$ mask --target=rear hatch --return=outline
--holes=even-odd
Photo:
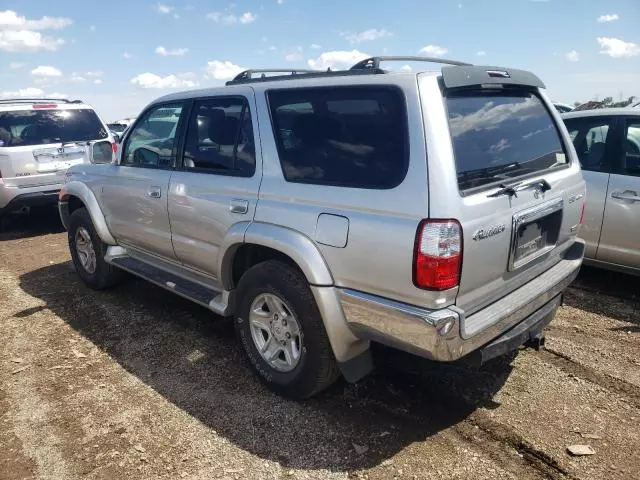
[[[545,271],[560,260],[560,254],[571,244],[579,226],[584,187],[578,164],[558,115],[533,81],[521,86],[514,82],[492,84],[493,76],[486,74],[487,84],[446,86],[446,76],[442,84],[444,115],[447,120],[452,145],[439,153],[441,162],[429,162],[430,218],[456,218],[462,227],[463,244],[462,266],[456,304],[470,314],[492,303]]]
[[[42,105],[34,105],[31,109],[0,112],[0,173],[6,186],[32,187],[62,183],[65,171],[71,166],[89,161],[88,147],[93,141],[107,139],[108,135],[103,125],[96,114],[92,109],[68,109],[42,108]]]

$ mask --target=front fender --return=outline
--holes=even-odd
[[[71,181],[62,186],[59,196],[59,208],[62,224],[68,229],[69,216],[68,203],[70,197],[76,197],[81,201],[88,211],[92,220],[95,230],[103,242],[108,245],[117,245],[116,241],[109,230],[103,213],[94,194],[87,185],[79,181]]]
[[[309,284],[319,286],[333,286],[333,278],[324,259],[314,243],[306,236],[298,231],[270,224],[258,222],[243,222],[235,225],[227,234],[222,246],[218,270],[220,274],[220,279],[225,289],[230,290],[234,288],[232,276],[233,257],[236,251],[243,243],[261,245],[278,251],[290,257],[299,267],[305,276]]]

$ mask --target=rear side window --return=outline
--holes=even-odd
[[[506,181],[512,178],[547,169],[566,165],[567,161],[559,133],[549,113],[538,96],[531,92],[498,93],[473,92],[448,96],[446,100],[451,134],[453,143],[459,188],[463,191]]]
[[[17,146],[26,146],[59,143],[93,141],[107,138],[107,133],[95,112],[90,109],[67,110],[33,110],[0,112],[0,146],[8,147]]]
[[[367,86],[354,88],[314,88],[273,90],[268,92],[271,115],[279,155],[285,178],[290,182],[375,189],[390,189],[400,184],[406,175],[408,163],[407,125],[405,103],[402,93],[394,87]]]
[[[588,118],[570,119],[565,120],[565,124],[572,140],[580,162],[583,169],[588,171],[601,172],[605,172],[609,171],[610,167],[606,153],[607,149],[607,138],[612,122],[612,118],[594,117],[586,117]]]

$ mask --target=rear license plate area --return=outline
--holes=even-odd
[[[513,217],[512,243],[509,262],[509,271],[515,270],[552,250],[557,244],[559,237],[562,222],[563,206],[563,200],[549,202],[517,214]]]

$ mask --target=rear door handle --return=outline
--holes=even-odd
[[[154,198],[161,198],[161,187],[159,186],[152,186],[148,189],[147,193],[149,197]]]
[[[640,202],[640,196],[638,196],[637,192],[629,190],[627,190],[623,192],[612,192],[611,197],[616,199],[633,202]]]
[[[248,212],[249,203],[247,200],[239,199],[232,199],[230,202],[229,209],[231,213],[244,214]]]

